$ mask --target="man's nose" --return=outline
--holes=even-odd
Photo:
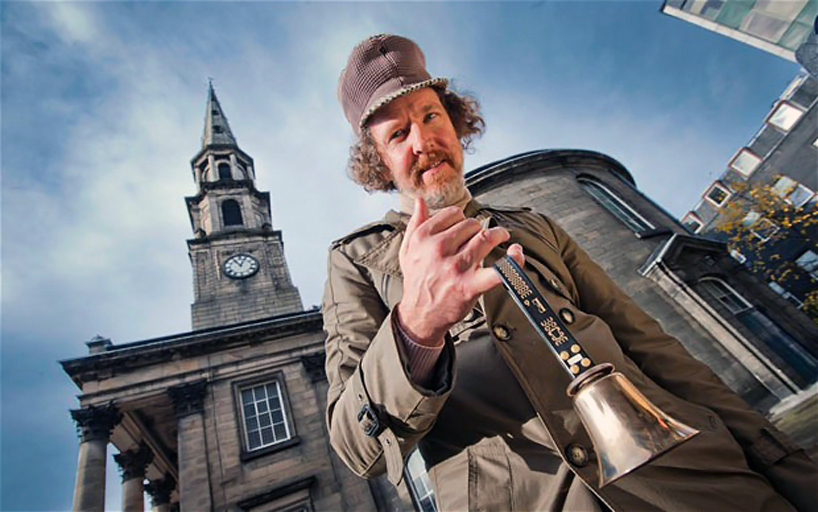
[[[413,152],[416,154],[420,154],[430,152],[434,147],[434,142],[431,129],[420,124],[413,126],[410,134]]]

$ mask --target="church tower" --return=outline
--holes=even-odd
[[[192,328],[196,330],[253,320],[303,310],[299,292],[292,282],[285,259],[281,231],[273,230],[269,193],[257,191],[255,184],[255,170],[253,159],[239,148],[211,84],[209,91],[201,149],[190,162],[198,191],[197,195],[186,198],[194,238],[187,241],[193,270],[194,300],[192,307]]]

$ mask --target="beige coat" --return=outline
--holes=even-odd
[[[451,330],[438,366],[437,389],[423,389],[409,379],[404,351],[395,333],[391,312],[402,296],[398,254],[407,218],[394,212],[334,243],[330,249],[327,286],[323,303],[329,387],[327,416],[333,448],[358,476],[373,477],[387,471],[393,483],[400,477],[403,457],[418,444],[427,464],[441,510],[606,510],[722,511],[818,510],[818,468],[766,420],[751,409],[634,303],[558,226],[543,216],[520,209],[492,209],[471,201],[465,212],[488,225],[502,225],[511,231],[511,242],[524,246],[527,271],[548,300],[564,318],[573,318],[568,327],[596,362],[611,362],[660,408],[701,431],[695,438],[611,485],[599,490],[595,452],[564,391],[570,381],[501,286],[485,294],[477,308]],[[501,247],[486,258],[488,266],[505,251]]]

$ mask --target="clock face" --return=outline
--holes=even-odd
[[[233,279],[241,279],[250,277],[256,273],[259,269],[259,262],[252,256],[245,254],[239,254],[231,257],[224,262],[223,267],[224,274]]]

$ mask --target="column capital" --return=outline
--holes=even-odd
[[[177,418],[181,418],[190,415],[203,412],[204,408],[204,399],[206,395],[207,388],[207,384],[206,380],[201,380],[196,382],[183,384],[171,387],[167,390],[173,403]]]
[[[122,477],[122,481],[124,482],[133,478],[144,478],[147,467],[152,461],[154,457],[153,451],[143,442],[137,448],[124,451],[114,455],[114,459],[119,466]]]
[[[112,402],[104,406],[89,406],[79,409],[70,410],[71,415],[75,422],[82,442],[86,442],[96,440],[103,440],[107,442],[109,440],[112,429],[118,424],[122,417],[116,406]]]
[[[170,503],[170,498],[173,491],[176,487],[176,483],[169,473],[165,473],[163,478],[150,481],[145,485],[145,490],[151,497],[153,506],[156,507]]]

